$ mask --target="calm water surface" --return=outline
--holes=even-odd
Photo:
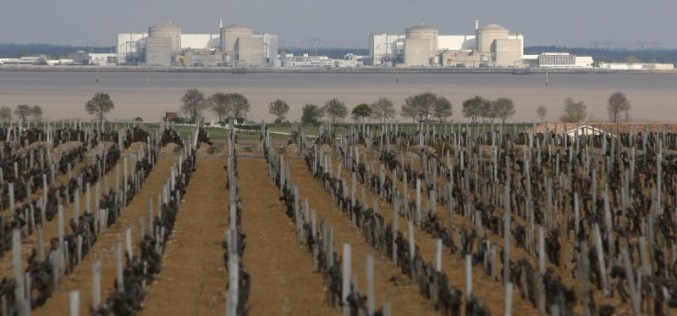
[[[548,109],[548,119],[556,120],[562,112],[563,99],[570,96],[587,104],[590,119],[606,119],[606,101],[613,92],[623,91],[632,103],[631,115],[633,119],[677,121],[677,75],[661,74],[549,74],[549,87],[545,87],[545,74],[534,74],[526,76],[506,74],[342,74],[334,73],[306,74],[285,74],[281,73],[234,75],[227,73],[218,74],[212,73],[92,72],[14,72],[0,71],[0,105],[14,106],[21,103],[42,105],[45,117],[52,119],[73,118],[88,118],[83,105],[98,91],[108,91],[115,103],[115,110],[108,115],[109,119],[129,119],[139,116],[148,121],[156,121],[167,111],[177,111],[180,105],[180,98],[187,89],[197,88],[209,94],[216,92],[236,92],[244,94],[254,106],[249,117],[255,120],[272,120],[273,116],[268,113],[268,103],[278,98],[287,101],[292,106],[288,117],[291,121],[300,119],[302,105],[309,103],[321,104],[334,97],[342,99],[350,107],[363,102],[370,103],[382,95],[391,98],[398,107],[407,96],[426,91],[431,91],[449,98],[453,105],[453,121],[467,121],[461,114],[462,101],[477,95],[492,99],[506,96],[516,102],[516,114],[510,121],[536,121],[536,107],[544,104]]]

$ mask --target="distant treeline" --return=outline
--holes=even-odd
[[[575,55],[582,56],[592,56],[595,62],[620,62],[637,63],[641,62],[652,63],[670,63],[677,64],[677,49],[649,49],[647,48],[638,50],[620,49],[590,48],[571,48],[555,46],[534,46],[530,47],[525,47],[524,54],[538,54],[544,52],[568,52]]]
[[[571,48],[555,46],[533,46],[525,48],[524,54],[538,54],[544,52],[567,52],[581,56],[592,56],[596,62],[636,62],[677,63],[677,49],[655,49],[646,48],[637,50],[621,49],[589,48]],[[58,45],[48,44],[0,44],[0,57],[13,58],[28,56],[43,55],[53,58],[64,58],[80,50],[95,53],[108,53],[115,52],[114,46],[107,47]],[[362,48],[316,48],[292,48],[280,49],[280,53],[292,53],[297,56],[305,54],[314,55],[316,51],[318,55],[325,56],[336,59],[342,59],[348,53],[367,56],[370,50]]]
[[[115,52],[114,46],[106,47],[96,47],[90,46],[86,47],[80,46],[63,45],[43,44],[0,44],[0,57],[9,58],[16,58],[30,56],[45,55],[51,58],[67,58],[74,53],[80,50],[93,53],[108,53]]]

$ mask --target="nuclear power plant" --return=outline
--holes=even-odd
[[[523,57],[524,37],[519,34],[511,34],[509,30],[499,25],[493,24],[480,27],[477,20],[475,26],[475,35],[439,35],[436,28],[424,25],[420,25],[407,28],[404,35],[382,34],[370,34],[370,54],[373,66],[433,67],[463,67],[468,68],[491,67],[517,67],[523,64]]]
[[[118,64],[136,64],[165,67],[176,66],[188,66],[211,67],[217,66],[236,67],[248,67],[279,66],[278,53],[278,40],[277,35],[264,33],[255,33],[252,28],[238,24],[234,24],[224,27],[221,20],[218,34],[183,34],[180,27],[171,23],[163,23],[150,27],[147,33],[118,33],[117,38],[117,58]]]
[[[88,64],[103,66],[110,65],[136,65],[154,67],[242,67],[323,68],[327,69],[359,67],[370,68],[392,67],[417,69],[440,68],[465,68],[469,69],[492,68],[542,68],[561,69],[565,68],[592,69],[595,61],[589,56],[578,56],[564,52],[546,52],[536,55],[524,55],[524,35],[511,33],[507,28],[496,24],[480,25],[479,21],[475,21],[474,34],[462,35],[441,35],[436,27],[422,24],[406,28],[404,34],[369,34],[369,55],[363,56],[348,54],[342,59],[332,59],[328,57],[305,54],[296,56],[287,52],[280,55],[278,51],[278,35],[256,32],[250,27],[239,24],[224,25],[220,19],[218,33],[185,34],[180,27],[169,22],[150,26],[147,32],[117,34],[117,49],[115,54],[89,54],[86,59]],[[4,60],[5,63],[22,63],[23,61]]]

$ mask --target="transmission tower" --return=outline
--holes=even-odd
[[[319,55],[318,54],[318,48],[322,45],[327,44],[327,41],[324,40],[319,38],[311,38],[302,42],[307,45],[312,49],[313,49],[314,55],[315,56]]]
[[[660,46],[660,42],[656,41],[641,41],[636,44],[638,45],[643,49],[647,46],[651,47],[655,51],[657,47]]]
[[[593,45],[595,49],[599,49],[600,46],[605,47],[606,47],[606,51],[607,49],[608,51],[613,43],[609,41],[593,41],[591,44]]]

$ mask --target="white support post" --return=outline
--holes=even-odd
[[[80,315],[79,308],[80,303],[79,302],[80,299],[78,291],[71,291],[70,294],[70,315],[73,316],[78,316]]]
[[[466,296],[466,300],[470,299],[472,295],[472,289],[473,285],[472,276],[472,256],[468,254],[468,255],[465,256],[465,274]]]
[[[344,243],[343,246],[342,276],[342,292],[341,296],[342,300],[342,308],[344,316],[350,312],[348,301],[348,297],[351,291],[350,287],[351,274],[352,276],[351,267],[351,244]]]
[[[368,254],[367,259],[367,307],[369,316],[373,316],[375,311],[375,297],[374,274],[374,259],[372,254]]]

